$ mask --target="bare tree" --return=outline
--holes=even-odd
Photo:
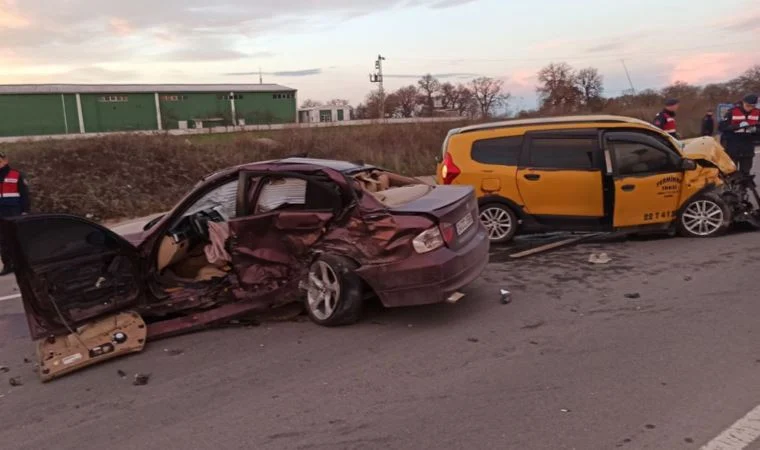
[[[581,98],[581,103],[585,106],[593,108],[597,108],[602,105],[603,82],[603,78],[597,69],[592,67],[582,69],[576,74],[575,79],[576,86],[580,90]]]
[[[430,74],[427,74],[418,81],[418,85],[420,93],[420,104],[424,105],[423,115],[432,117],[434,109],[434,100],[441,87],[438,80]]]
[[[699,97],[701,93],[701,88],[682,81],[676,81],[675,83],[662,89],[661,95],[666,98],[687,99],[693,99]]]
[[[536,88],[541,101],[541,109],[548,110],[552,110],[552,112],[564,112],[575,109],[578,105],[581,97],[581,93],[576,84],[576,77],[573,68],[566,63],[552,63],[541,69],[538,74],[538,81],[542,84]]]
[[[460,84],[456,86],[456,101],[452,106],[457,111],[460,116],[474,116],[479,107],[477,102],[471,89],[464,85]]]
[[[732,92],[727,83],[722,83],[718,84],[709,84],[705,86],[702,91],[702,96],[712,105],[725,102],[732,97]]]
[[[490,117],[498,106],[506,106],[511,94],[503,92],[503,81],[487,77],[481,77],[472,80],[471,85],[473,96],[479,107],[480,114],[484,117]]]
[[[383,99],[378,89],[369,93],[365,99],[364,106],[366,109],[365,118],[372,119],[380,118],[380,112]],[[400,105],[399,97],[395,92],[390,94],[385,94],[385,113],[386,117],[393,117],[399,109]]]
[[[367,119],[371,118],[370,115],[369,108],[363,103],[359,103],[354,110],[354,118],[359,119]]]
[[[318,107],[323,105],[321,102],[310,99],[307,99],[302,102],[301,108],[307,108]]]
[[[730,85],[733,89],[735,95],[742,96],[752,93],[760,93],[760,65],[755,65],[746,71],[739,77],[729,82]]]
[[[400,112],[401,116],[406,118],[411,117],[414,115],[418,92],[417,88],[413,84],[399,89],[394,93],[398,99]]]
[[[443,109],[455,109],[458,99],[459,92],[456,86],[449,82],[441,84],[440,93],[441,105]]]

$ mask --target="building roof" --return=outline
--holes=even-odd
[[[72,94],[76,93],[109,94],[145,93],[207,93],[230,92],[293,92],[295,89],[275,84],[20,84],[16,85],[0,85],[0,94]]]
[[[576,115],[574,116],[568,116],[544,118],[509,120],[505,121],[486,123],[469,126],[457,129],[457,133],[507,127],[551,125],[578,123],[626,123],[651,126],[651,124],[641,120],[629,117],[609,115]]]
[[[317,106],[301,108],[298,108],[298,111],[308,111],[323,110],[342,109],[349,108],[350,110],[351,106],[349,105],[324,105],[320,106]]]

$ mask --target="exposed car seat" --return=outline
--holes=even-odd
[[[423,197],[429,193],[433,188],[433,186],[422,184],[417,184],[415,185],[411,185],[392,188],[377,192],[371,194],[380,201],[380,202],[389,207],[395,207],[403,205]]]

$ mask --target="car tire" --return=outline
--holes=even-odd
[[[480,207],[479,218],[486,228],[488,233],[489,241],[493,244],[502,244],[511,241],[517,232],[519,224],[517,216],[513,210],[509,207],[498,203],[490,203]]]
[[[358,321],[362,310],[364,297],[362,279],[354,272],[358,266],[354,261],[344,257],[325,254],[315,261],[310,267],[306,282],[307,292],[305,303],[306,310],[311,320],[319,325],[331,327],[353,324]]]
[[[731,211],[727,204],[719,195],[712,193],[699,195],[687,202],[681,210],[678,217],[677,228],[679,234],[684,237],[702,238],[715,237],[722,235],[727,231],[732,222]]]

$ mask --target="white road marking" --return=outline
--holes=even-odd
[[[760,438],[760,404],[736,422],[710,442],[701,448],[701,450],[740,450],[745,448]]]
[[[8,301],[11,300],[21,298],[21,294],[15,294],[11,295],[0,297],[0,302]]]

